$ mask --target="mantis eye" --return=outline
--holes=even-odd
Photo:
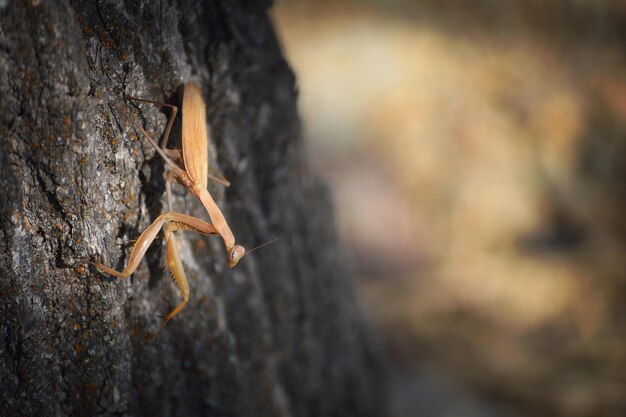
[[[240,245],[235,245],[231,250],[228,256],[228,259],[227,264],[229,268],[233,268],[246,253],[245,249]]]

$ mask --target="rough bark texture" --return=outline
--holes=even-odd
[[[378,356],[360,318],[333,229],[332,214],[327,190],[310,172],[303,157],[296,108],[295,78],[281,55],[264,2],[196,1],[4,1],[0,1],[0,192],[0,416],[100,415],[379,416],[384,399]],[[191,286],[191,303],[153,340],[160,323],[155,313],[165,313],[180,301],[177,289],[161,266],[165,248],[158,239],[132,278],[120,280],[98,273],[90,263],[99,259],[119,269],[126,265],[129,245],[165,208],[163,162],[109,102],[125,105],[117,96],[122,93],[179,104],[182,84],[193,78],[200,84],[207,101],[211,160],[232,182],[230,189],[209,185],[240,243],[250,247],[280,236],[282,240],[246,257],[234,270],[225,269],[225,251],[219,239],[180,232],[182,257]],[[127,102],[136,119],[157,137],[163,132],[167,113],[153,106]],[[200,204],[186,190],[175,186],[174,210],[208,219]]]

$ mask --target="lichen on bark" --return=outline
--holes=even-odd
[[[295,78],[282,55],[263,2],[158,2],[138,1],[3,2],[0,6],[0,166],[0,274],[0,415],[256,415],[279,416],[382,415],[384,394],[379,356],[355,301],[334,230],[328,190],[307,167],[297,114]],[[157,241],[131,279],[120,280],[98,273],[90,263],[100,259],[120,269],[127,260],[126,245],[165,209],[163,164],[151,148],[108,103],[122,93],[176,103],[183,84],[192,78],[201,85],[208,105],[207,121],[211,128],[210,159],[234,184],[228,189],[210,186],[240,242],[252,246],[279,236],[283,239],[244,259],[233,271],[226,268],[224,251],[219,239],[183,233],[181,250],[191,289],[191,302],[155,339],[151,339],[160,323],[154,314],[166,312],[179,301],[176,289],[162,269],[163,246]],[[155,107],[127,103],[139,123],[158,137],[165,126],[166,114]],[[173,209],[206,219],[206,213],[193,197],[177,187]]]

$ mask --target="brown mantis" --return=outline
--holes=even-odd
[[[178,110],[176,106],[151,100],[128,97],[133,100],[169,107],[171,114],[160,147],[142,127],[120,108],[112,103],[110,104],[127,117],[137,130],[141,132],[165,162],[167,170],[173,175],[174,179],[192,192],[201,202],[208,212],[212,224],[191,216],[170,211],[162,214],[139,236],[130,255],[127,265],[121,273],[99,262],[95,266],[101,271],[122,278],[128,277],[134,272],[161,228],[166,242],[166,261],[184,300],[162,319],[167,322],[182,310],[189,300],[189,289],[187,279],[178,252],[177,242],[173,232],[179,230],[195,231],[204,234],[220,234],[228,254],[227,261],[228,267],[233,268],[246,253],[242,246],[235,243],[235,238],[224,216],[207,189],[208,177],[226,185],[230,184],[215,171],[215,175],[209,175],[207,134],[205,104],[200,89],[194,81],[185,84],[182,107],[182,149],[176,150],[166,148],[172,126]],[[165,184],[169,203],[170,199],[169,179]]]

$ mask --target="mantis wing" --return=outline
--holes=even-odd
[[[205,189],[207,184],[208,164],[208,154],[206,116],[206,106],[199,87],[196,83],[192,81],[185,86],[183,98],[182,111],[183,118],[182,125],[182,151],[185,168],[190,178],[194,183],[203,185]]]

